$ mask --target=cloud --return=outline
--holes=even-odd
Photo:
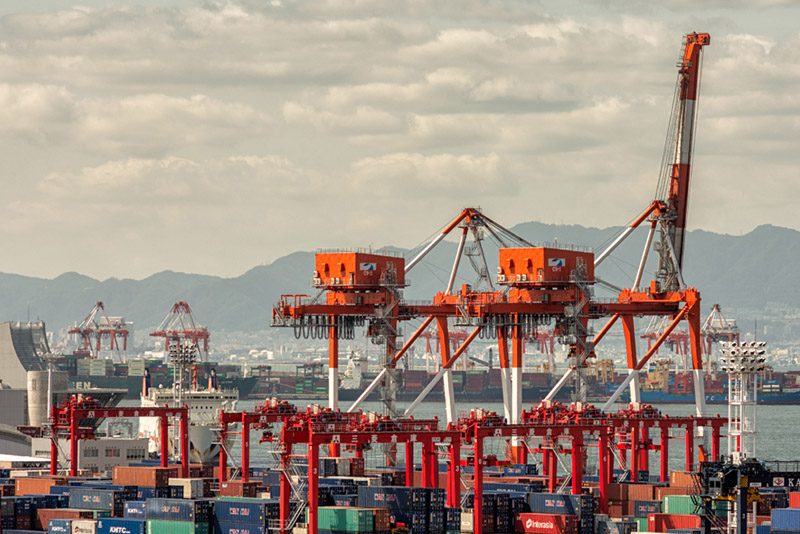
[[[224,102],[201,95],[179,98],[158,94],[146,94],[120,98],[80,98],[64,87],[35,84],[19,85],[0,84],[0,120],[7,125],[2,136],[20,136],[39,145],[55,142],[74,145],[94,152],[101,151],[142,155],[154,155],[163,154],[177,147],[200,145],[236,144],[243,136],[261,135],[270,121],[266,115],[248,106],[232,102]]]
[[[4,242],[9,250],[0,269],[51,275],[70,269],[103,276],[144,276],[166,267],[180,270],[173,249],[213,274],[235,274],[266,258],[304,247],[413,244],[466,205],[479,205],[506,226],[532,219],[599,226],[621,224],[643,209],[654,194],[677,72],[675,63],[689,14],[693,26],[713,33],[705,56],[694,165],[691,224],[723,232],[729,224],[796,224],[781,206],[799,198],[792,188],[800,103],[794,89],[800,81],[799,35],[791,26],[795,5],[765,0],[763,13],[742,2],[714,7],[675,0],[664,7],[640,1],[565,4],[500,0],[374,2],[373,0],[207,2],[187,7],[108,6],[10,14],[0,17],[0,119],[3,123]],[[74,251],[74,237],[97,234],[119,236],[136,261],[103,260],[103,265]],[[19,232],[35,228],[65,265],[32,259]],[[206,254],[168,240],[170,235],[201,237]],[[721,201],[740,202],[740,193],[753,204],[747,214],[732,215]]]

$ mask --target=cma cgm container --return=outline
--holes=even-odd
[[[321,253],[316,254],[314,278],[314,285],[318,287],[366,288],[386,285],[405,286],[405,263],[404,258],[390,255],[353,252]]]
[[[179,522],[208,523],[211,517],[212,507],[212,501],[203,499],[199,500],[169,499],[148,499],[146,506],[146,515],[147,519],[172,521]]]
[[[146,530],[146,525],[145,520],[135,519],[111,518],[97,520],[97,525],[96,534],[145,534]]]
[[[562,284],[570,282],[572,273],[580,266],[583,270],[583,280],[594,281],[594,253],[582,250],[570,250],[558,248],[537,247],[535,248],[507,248],[499,250],[498,284]]]
[[[103,510],[122,513],[124,500],[123,499],[122,492],[102,489],[91,489],[80,487],[75,487],[70,489],[69,498],[69,507],[80,509]]]
[[[578,534],[578,517],[574,515],[542,514],[538,513],[521,513],[516,516],[515,523],[515,532],[528,532],[542,534]]]
[[[222,522],[215,522],[213,530],[214,534],[268,534],[268,529],[262,525],[242,523]]]
[[[255,499],[251,500],[241,499],[229,499],[221,498],[215,501],[214,511],[214,515],[217,521],[225,523],[242,523],[264,525],[267,519],[275,519],[279,517],[279,501],[275,500],[269,500]]]

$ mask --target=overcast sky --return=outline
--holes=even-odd
[[[634,0],[536,2],[479,0],[337,1],[252,0],[221,2],[89,0],[70,8],[68,2],[5,0],[0,4],[0,149],[1,271],[49,278],[70,270],[98,278],[142,278],[164,269],[233,277],[296,250],[324,247],[416,246],[468,206],[476,206],[505,226],[533,220],[601,227],[626,224],[654,197],[684,33],[710,32],[712,44],[705,49],[688,227],[741,235],[764,223],[800,229],[800,149],[800,1],[742,1]]]

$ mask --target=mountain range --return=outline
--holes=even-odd
[[[295,252],[266,265],[257,266],[238,277],[229,278],[164,271],[140,280],[111,278],[101,281],[73,272],[65,273],[53,279],[47,279],[0,273],[0,321],[25,321],[29,318],[45,320],[49,331],[75,325],[86,316],[97,301],[102,301],[109,316],[123,316],[134,323],[137,332],[149,332],[162,321],[176,301],[189,302],[199,323],[214,331],[254,332],[266,329],[270,323],[272,305],[283,294],[314,294],[310,285],[314,263],[314,252]],[[699,288],[703,298],[703,314],[708,313],[713,303],[740,309],[758,309],[773,303],[794,307],[800,300],[800,284],[791,283],[794,270],[800,260],[800,231],[763,224],[747,234],[735,236],[698,230],[689,232],[684,259],[684,277],[689,285]],[[513,232],[533,243],[555,241],[593,247],[597,254],[622,230],[618,226],[603,229],[529,222],[510,228]],[[428,299],[445,288],[457,246],[456,242],[444,241],[409,273],[410,286],[404,292],[406,299]],[[640,258],[647,231],[640,229],[635,232],[598,268],[597,276],[610,283],[622,287],[630,287]],[[477,277],[465,259],[461,264],[457,285],[476,282]],[[490,273],[495,273],[498,246],[487,239],[484,243]],[[597,297],[612,297],[613,293],[597,286]],[[416,252],[392,247],[410,260]],[[655,253],[648,263],[650,277],[655,266]]]

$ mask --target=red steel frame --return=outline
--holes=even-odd
[[[188,407],[177,408],[162,407],[144,408],[83,409],[71,405],[64,408],[53,406],[53,421],[65,420],[69,421],[70,448],[70,476],[77,476],[78,439],[83,439],[78,426],[79,419],[90,418],[112,418],[123,417],[127,418],[160,417],[161,457],[161,467],[168,467],[168,437],[169,419],[173,417],[180,417],[181,469],[181,477],[188,478],[189,470]],[[51,474],[57,474],[58,456],[57,448],[54,442],[51,447]],[[56,434],[64,427],[55,426],[54,430]]]

